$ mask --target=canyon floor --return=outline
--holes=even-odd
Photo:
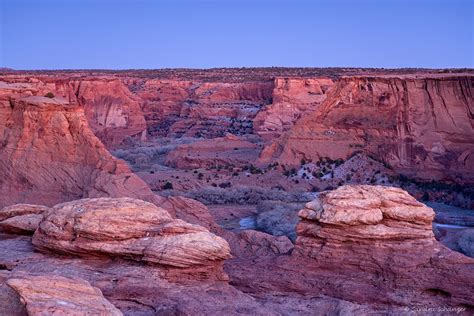
[[[113,71],[0,71],[0,249],[0,315],[207,315],[212,314],[235,315],[472,314],[474,310],[474,76],[473,70],[314,68],[227,68],[203,70],[182,69]]]

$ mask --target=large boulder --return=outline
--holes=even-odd
[[[99,288],[93,287],[86,280],[73,279],[52,275],[43,275],[37,276],[25,275],[12,278],[7,281],[7,285],[14,289],[19,295],[26,308],[28,315],[33,316],[38,315],[93,315],[116,316],[123,314],[103,296]]]
[[[173,219],[167,211],[153,204],[140,200],[128,198],[97,198],[78,200],[57,205],[47,213],[33,237],[33,243],[37,249],[43,251],[56,252],[81,256],[106,256],[115,257],[164,266],[182,268],[197,266],[215,266],[231,256],[227,242],[211,233],[205,227],[189,224],[181,220]]]

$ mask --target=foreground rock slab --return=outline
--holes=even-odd
[[[39,205],[23,204],[17,204],[8,207],[4,207],[4,208],[0,210],[0,231],[4,233],[22,234],[31,235],[34,233],[43,217],[43,213],[49,209],[49,207]]]
[[[229,246],[225,240],[212,234],[205,227],[189,224],[181,220],[173,219],[167,211],[148,202],[130,198],[97,198],[95,199],[84,199],[60,204],[55,206],[45,216],[33,238],[33,243],[38,250],[82,256],[103,256],[118,257],[135,261],[181,268],[196,266],[213,266],[230,257]]]
[[[100,289],[91,286],[87,281],[51,275],[44,275],[42,276],[25,276],[13,278],[7,281],[7,285],[14,289],[21,296],[21,300],[25,305],[29,316],[38,315],[91,315],[118,316],[123,314],[117,308],[104,298]]]

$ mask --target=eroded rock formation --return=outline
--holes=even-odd
[[[128,198],[115,199],[111,198],[100,198],[96,199],[85,199],[59,204],[55,206],[47,213],[33,237],[33,243],[37,249],[82,256],[107,256],[123,258],[141,262],[183,268],[205,265],[214,265],[230,257],[230,251],[226,241],[212,234],[208,230],[201,226],[189,224],[181,220],[172,218],[167,211],[152,204],[144,201]]]
[[[154,195],[143,181],[132,173],[124,162],[114,158],[89,128],[83,108],[69,104],[65,99],[32,96],[18,99],[10,98],[9,102],[3,102],[0,111],[0,138],[1,142],[0,159],[0,207],[20,203],[36,203],[50,206],[62,202],[87,197],[109,196],[114,197],[135,197],[158,203],[159,199]]]
[[[370,297],[371,290],[364,288],[373,286],[381,291],[387,291],[391,288],[397,292],[405,290],[418,295],[434,295],[458,304],[472,304],[472,298],[469,293],[473,291],[472,282],[466,280],[474,280],[474,260],[446,248],[435,240],[431,225],[434,215],[434,210],[417,201],[400,188],[361,185],[357,186],[343,186],[333,191],[321,193],[315,201],[309,203],[298,213],[302,220],[297,227],[296,253],[310,258],[318,268],[328,270],[348,276],[353,273],[366,275],[364,284],[359,284]],[[396,300],[403,301],[402,293],[398,293]]]
[[[363,152],[385,162],[399,172],[411,177],[429,180],[438,180],[468,182],[474,182],[474,114],[474,75],[455,76],[437,75],[425,76],[407,75],[406,76],[350,77],[340,79],[330,92],[325,102],[310,115],[299,120],[291,130],[279,140],[265,149],[261,156],[266,161],[274,158],[283,163],[297,164],[302,158],[316,160],[321,157],[338,158],[346,159],[356,152]]]
[[[295,121],[316,109],[326,98],[328,92],[334,83],[331,79],[325,78],[276,78],[273,93],[273,102],[262,109],[255,117],[253,121],[254,130],[265,139],[270,140],[280,135],[292,127]]]
[[[21,234],[32,235],[37,228],[39,224],[43,218],[43,213],[49,210],[49,207],[39,205],[23,204],[17,204],[11,206],[5,207],[0,210],[0,232],[6,233]]]

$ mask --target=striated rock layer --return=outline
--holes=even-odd
[[[179,219],[173,219],[167,211],[153,204],[140,200],[128,198],[99,198],[95,199],[85,199],[59,204],[53,207],[44,217],[33,237],[33,243],[37,249],[82,256],[105,256],[118,257],[148,263],[183,268],[204,265],[212,265],[229,257],[230,251],[226,241],[212,234],[208,230],[201,226],[189,224]]]
[[[116,197],[126,196],[135,197],[155,202],[157,199],[144,182],[132,173],[124,162],[116,159],[109,153],[89,128],[82,108],[70,104],[63,99],[32,96],[18,99],[12,99],[0,108],[0,141],[0,206],[22,203],[35,203],[47,205],[53,205],[60,202],[87,197],[111,196]]]
[[[295,121],[316,109],[326,98],[328,92],[334,84],[333,80],[326,78],[275,78],[275,86],[273,92],[273,102],[262,109],[255,117],[253,121],[253,127],[257,134],[268,140],[275,138],[292,127]]]
[[[39,205],[21,204],[18,204],[7,207],[2,208],[0,211],[0,232],[14,234],[19,234],[32,235],[37,228],[39,224],[43,218],[43,213],[49,210],[49,207]]]
[[[411,177],[429,180],[441,180],[474,183],[474,76],[468,75],[450,76],[444,75],[418,76],[407,76],[349,77],[340,79],[321,106],[310,115],[299,120],[289,132],[263,151],[261,157],[264,161],[275,159],[283,163],[296,164],[303,158],[307,160],[328,157],[332,159],[346,159],[358,152],[363,152],[393,167],[396,171]]]
[[[453,304],[465,304],[469,305],[473,303],[471,294],[474,289],[474,260],[448,249],[434,239],[431,224],[435,214],[432,209],[417,201],[403,190],[396,188],[376,186],[359,185],[357,186],[343,186],[333,191],[321,193],[317,199],[309,203],[299,213],[301,220],[297,227],[297,237],[294,255],[299,255],[312,259],[316,268],[347,276],[356,274],[366,276],[356,286],[354,281],[348,282],[348,287],[357,286],[368,298],[404,301],[401,291],[422,296],[439,296]],[[382,297],[386,291],[394,291],[393,297]]]

